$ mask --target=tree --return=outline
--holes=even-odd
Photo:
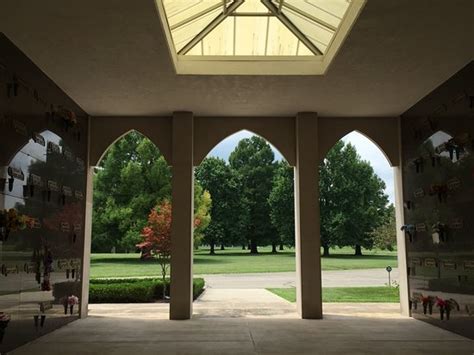
[[[210,210],[212,205],[211,194],[206,190],[204,190],[202,186],[197,182],[195,182],[194,191],[194,215],[195,219],[194,240],[194,246],[196,250],[201,243],[205,232],[211,220]]]
[[[165,200],[152,209],[149,215],[147,224],[143,229],[141,235],[144,241],[136,246],[144,251],[151,253],[152,256],[157,258],[161,268],[161,273],[163,285],[163,299],[166,299],[166,277],[167,275],[171,257],[171,226],[172,216],[171,203]]]
[[[171,170],[163,156],[155,145],[147,138],[137,132],[132,131],[112,145],[97,169],[94,179],[94,196],[92,252],[109,252],[113,248],[119,251],[134,251],[141,238],[141,232],[147,223],[147,217],[151,209],[164,200],[171,200]],[[202,234],[209,222],[210,216],[208,212],[211,202],[209,193],[196,184],[194,199],[195,213],[200,221],[195,233],[197,245]]]
[[[353,146],[339,141],[330,151],[320,167],[320,195],[321,217],[321,238],[325,256],[329,253],[329,246],[351,246],[355,248],[355,255],[362,255],[361,248],[369,248],[373,247],[373,237],[370,233],[383,222],[386,215],[386,210],[388,202],[388,197],[384,192],[385,184],[376,174],[368,162],[362,160]]]
[[[196,168],[196,179],[203,188],[209,191],[212,197],[212,204],[210,212],[212,219],[203,236],[203,242],[210,246],[210,255],[215,254],[215,244],[228,245],[239,243],[239,229],[235,219],[235,214],[239,207],[240,200],[235,177],[230,168],[224,160],[212,157],[204,159],[200,166]]]
[[[396,238],[396,230],[395,209],[392,203],[387,209],[387,215],[384,223],[375,228],[371,233],[373,237],[374,241],[374,246],[383,250],[393,251],[397,241]]]
[[[98,168],[94,178],[94,199],[92,251],[109,252],[113,246],[118,250],[123,251],[135,250],[135,245],[140,241],[141,231],[147,222],[147,217],[151,209],[159,202],[171,197],[171,170],[158,148],[148,139],[136,132],[132,131],[111,146]]]
[[[294,179],[293,168],[289,166],[287,162],[282,161],[278,163],[273,181],[273,186],[269,197],[270,211],[270,215],[272,224],[278,233],[279,241],[282,250],[282,245],[294,246],[295,242],[294,209]]]
[[[253,136],[240,141],[234,151],[230,154],[229,161],[231,168],[235,171],[241,198],[240,206],[238,216],[240,221],[241,231],[242,235],[248,236],[250,244],[250,253],[257,254],[259,245],[267,245],[275,235],[275,231],[270,221],[270,207],[268,200],[272,188],[273,176],[275,167],[274,162],[274,154],[270,146],[263,138],[257,136]]]

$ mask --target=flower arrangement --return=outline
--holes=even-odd
[[[440,319],[443,320],[444,318],[444,313],[447,312],[448,304],[446,301],[438,297],[436,297],[436,307],[440,308],[439,309],[440,315]],[[449,319],[449,316],[448,317]]]
[[[26,228],[31,226],[31,219],[24,215],[19,214],[15,209],[6,210],[0,211],[0,240],[6,241],[8,237],[10,232],[15,232]]]
[[[58,110],[56,113],[63,121],[67,130],[70,127],[74,127],[77,123],[77,118],[74,112],[65,108],[59,105]]]
[[[64,297],[62,300],[64,308],[64,314],[67,314],[68,308],[69,306],[69,311],[71,315],[73,314],[74,310],[74,306],[79,304],[79,299],[78,297],[74,295],[69,295],[71,296]]]
[[[433,297],[429,296],[421,296],[421,300],[423,307],[423,312],[426,316],[428,309],[428,311],[430,315],[432,314],[434,299],[433,301]]]

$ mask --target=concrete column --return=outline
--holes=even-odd
[[[171,251],[171,283],[170,320],[188,319],[192,318],[192,297],[193,229],[193,190],[194,186],[193,155],[193,114],[189,112],[177,112],[173,113],[172,132],[172,225],[171,240],[172,244]]]
[[[296,120],[296,155],[295,178],[295,220],[296,254],[297,294],[297,309],[303,319],[322,319],[322,294],[320,249],[321,245],[320,238],[319,184],[319,175],[318,166],[319,162],[318,147],[318,119],[316,113],[298,113]]]
[[[405,316],[410,316],[409,301],[407,257],[406,246],[406,239],[405,234],[400,228],[405,224],[404,219],[403,193],[402,164],[403,161],[401,152],[402,148],[401,137],[401,127],[399,122],[398,137],[399,135],[399,158],[400,166],[394,168],[395,196],[395,211],[396,217],[397,239],[397,252],[399,275],[400,308],[401,314]]]
[[[93,168],[90,164],[89,154],[90,152],[90,118],[89,118],[88,141],[88,155],[86,169],[87,168],[85,201],[86,203],[85,208],[84,231],[83,258],[82,256],[82,273],[81,277],[82,283],[82,295],[80,301],[80,318],[86,318],[88,314],[89,288],[90,270],[91,239],[92,229],[93,192]]]

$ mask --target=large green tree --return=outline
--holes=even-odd
[[[135,249],[135,245],[141,241],[140,233],[147,221],[147,216],[155,205],[165,198],[170,198],[171,188],[171,170],[158,148],[148,139],[136,132],[132,131],[112,145],[98,167],[94,180],[94,199],[92,251],[109,252],[113,247],[118,251],[130,251]]]
[[[239,226],[235,216],[239,208],[240,198],[235,177],[229,165],[223,159],[212,157],[204,159],[202,163],[196,168],[195,173],[197,181],[201,184],[203,188],[209,191],[212,197],[212,202],[211,213],[212,219],[203,236],[203,243],[210,245],[210,254],[215,254],[215,244],[228,245],[239,244]]]
[[[155,206],[165,200],[171,200],[171,169],[157,147],[147,138],[137,132],[132,131],[112,145],[96,170],[94,181],[94,198],[92,248],[92,252],[110,252],[114,247],[116,251],[134,251],[141,240],[141,231],[146,224],[149,213]],[[195,188],[194,204],[195,208],[196,224],[195,235],[197,244],[210,220],[209,211],[211,203],[211,195],[197,184]]]
[[[285,161],[278,162],[273,182],[273,186],[269,198],[271,221],[278,233],[280,249],[283,249],[283,245],[294,246],[295,242],[294,209],[294,177],[293,168]]]
[[[362,248],[373,248],[373,236],[371,232],[385,221],[388,198],[384,192],[385,184],[375,173],[370,164],[360,158],[354,146],[340,141],[330,150],[320,166],[320,196],[321,218],[321,239],[324,250],[324,255],[328,255],[330,246],[350,246],[355,248],[355,255],[362,255]]]
[[[240,235],[247,236],[250,246],[250,252],[254,254],[258,253],[258,246],[267,245],[273,242],[277,234],[272,225],[270,219],[270,206],[268,201],[272,187],[275,167],[274,160],[274,154],[270,146],[263,138],[256,136],[241,140],[235,149],[230,155],[229,162],[237,177],[238,188],[240,192],[240,208],[235,214],[239,219],[239,225],[242,226]]]

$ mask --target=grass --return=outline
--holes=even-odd
[[[248,251],[240,248],[228,248],[224,251],[216,250],[216,255],[209,255],[209,249],[201,249],[194,252],[194,264],[193,268],[194,274],[214,274],[247,273],[278,272],[295,271],[295,253],[293,249],[287,249],[272,255],[270,247],[259,248],[260,255],[250,255]],[[124,277],[151,276],[158,276],[160,270],[157,261],[150,261],[144,262],[139,259],[139,254],[134,253],[130,254],[91,254],[91,278]],[[373,250],[363,250],[364,256],[354,256],[351,248],[332,249],[332,256],[322,258],[322,270],[329,270],[365,269],[370,268],[384,268],[388,265],[397,268],[396,252]]]
[[[381,287],[339,287],[323,288],[322,294],[323,296],[323,302],[336,302],[359,303],[374,302],[399,303],[399,288],[383,286]],[[268,290],[290,302],[296,302],[296,288],[270,288]]]

